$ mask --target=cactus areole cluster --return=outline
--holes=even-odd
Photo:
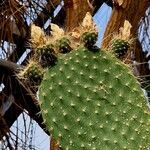
[[[145,98],[139,84],[126,65],[125,65],[119,60],[111,54],[102,50],[98,51],[92,51],[83,46],[67,54],[60,56],[56,65],[46,71],[42,82],[39,88],[39,98],[43,117],[48,129],[55,140],[59,143],[63,150],[79,150],[83,149],[88,150],[137,150],[142,149],[146,150],[150,148],[150,121],[149,110],[146,104]]]
[[[115,54],[117,58],[119,58],[123,56],[127,53],[127,51],[129,48],[129,43],[127,41],[120,39],[114,39],[112,43],[112,50]]]

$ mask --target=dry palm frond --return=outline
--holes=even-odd
[[[14,22],[15,24],[18,28],[19,29],[23,28],[21,26],[22,25],[21,20],[23,23],[23,16],[22,16],[25,11],[25,10],[24,6],[20,5],[18,1],[14,0],[9,0],[11,1],[5,1],[5,2],[1,7],[0,11],[1,21],[0,30],[4,31],[6,30],[7,32],[7,29],[11,31],[9,34],[11,34],[15,31],[13,30],[14,26],[13,28]],[[19,26],[20,25],[20,28]],[[20,31],[21,33],[21,30]],[[1,35],[2,37],[2,34]]]
[[[46,7],[47,3],[54,9],[54,7],[53,3],[56,5],[59,3],[54,0],[53,1],[41,0],[37,1],[37,0],[6,0],[1,3],[0,4],[0,23],[1,21],[0,28],[0,33],[1,31],[0,38],[0,48],[2,52],[0,53],[1,57],[5,58],[7,57],[8,58],[13,51],[15,51],[17,45],[18,40],[19,39],[25,38],[27,40],[26,38],[30,36],[30,24],[34,21],[35,21],[38,16],[43,11],[45,14],[45,10],[47,11],[46,14],[48,14],[47,12],[49,11]],[[10,52],[9,48],[12,43],[16,45]],[[7,41],[7,45],[6,42],[3,41]],[[27,46],[29,45],[25,45],[25,47]]]
[[[4,50],[6,43],[4,43],[2,42],[6,40],[8,42],[7,45],[10,46],[11,46],[12,42],[13,44],[15,40],[14,37],[14,35],[19,36],[22,34],[23,35],[25,35],[25,25],[23,23],[23,15],[25,11],[25,10],[24,6],[20,5],[20,3],[16,0],[11,0],[7,1],[3,1],[5,2],[1,5],[0,6],[0,19],[1,17],[0,24],[0,33],[1,31],[0,37],[0,41],[2,50],[6,52],[4,53],[9,56],[9,55],[12,51],[9,50],[9,48]]]

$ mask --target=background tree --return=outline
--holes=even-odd
[[[102,45],[103,48],[106,48],[109,43],[111,39],[111,35],[119,32],[120,27],[122,27],[126,19],[131,23],[132,27],[131,32],[132,36],[136,39],[134,43],[133,50],[128,53],[128,59],[127,63],[132,64],[137,71],[136,74],[140,80],[143,88],[147,88],[146,89],[149,94],[149,64],[148,66],[149,57],[147,57],[148,50],[150,45],[149,25],[150,17],[150,10],[147,8],[150,6],[150,2],[147,0],[103,0],[99,1],[95,0],[66,0],[62,1],[58,0],[19,0],[6,0],[1,2],[0,3],[0,16],[1,20],[0,29],[0,39],[1,43],[0,48],[0,78],[2,90],[0,93],[0,139],[5,141],[6,146],[13,150],[14,145],[16,148],[18,147],[17,140],[17,135],[13,146],[10,140],[9,135],[11,126],[21,113],[25,112],[33,119],[44,129],[47,134],[50,134],[45,129],[45,125],[43,124],[43,120],[40,114],[40,110],[36,96],[36,89],[29,84],[31,83],[24,83],[18,79],[15,75],[18,70],[23,66],[27,64],[27,60],[32,56],[32,48],[30,43],[31,33],[31,24],[34,24],[42,28],[45,32],[45,34],[50,34],[50,23],[52,22],[57,24],[64,28],[67,32],[71,30],[78,26],[83,19],[87,11],[91,12],[94,15],[98,10],[104,2],[113,9],[111,17],[108,24],[104,35],[104,39]],[[52,143],[51,149],[58,149],[55,147],[55,143],[52,139],[51,145]],[[137,62],[135,66],[135,62]]]

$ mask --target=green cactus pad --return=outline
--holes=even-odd
[[[47,71],[39,89],[39,96],[43,118],[54,139],[60,143],[63,150],[137,150],[141,149],[146,150],[150,149],[150,123],[149,108],[147,107],[145,98],[139,84],[127,67],[113,56],[103,50],[96,52],[89,51],[85,48],[80,48],[75,50],[66,55],[63,55],[58,61],[57,65]]]
[[[114,39],[112,43],[112,49],[114,52],[116,56],[116,57],[120,58],[120,57],[124,56],[129,48],[129,43],[127,41],[120,39]]]

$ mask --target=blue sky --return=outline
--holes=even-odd
[[[103,35],[104,33],[108,22],[112,11],[113,10],[104,3],[99,10],[95,15],[93,18],[98,28],[99,35],[97,44],[99,47],[102,41]]]

